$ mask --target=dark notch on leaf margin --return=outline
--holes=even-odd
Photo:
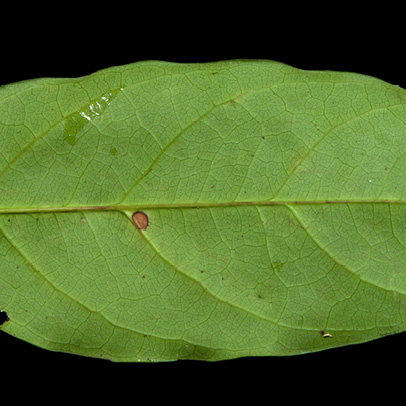
[[[10,320],[6,312],[2,310],[0,310],[0,326],[4,324],[6,322]]]

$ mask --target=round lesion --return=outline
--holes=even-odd
[[[148,221],[148,216],[144,213],[140,211],[136,211],[132,216],[132,219],[137,228],[141,230],[145,230],[148,226],[149,220]]]

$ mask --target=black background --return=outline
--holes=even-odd
[[[135,9],[118,2],[101,7],[65,7],[59,10],[45,8],[4,10],[2,14],[0,62],[0,85],[38,77],[74,77],[86,75],[103,68],[145,60],[162,60],[176,62],[207,62],[232,59],[271,59],[304,69],[347,71],[371,75],[406,88],[405,44],[400,10],[389,8],[355,10],[353,5],[338,4],[329,8],[288,4],[281,10],[257,4],[210,3],[167,8],[155,3],[148,9],[135,4]],[[290,357],[247,358],[213,363],[186,361],[158,364],[118,364],[107,361],[51,352],[37,348],[0,332],[0,385],[3,394],[47,396],[56,388],[63,399],[79,399],[80,390],[90,399],[114,396],[118,402],[126,398],[132,402],[159,400],[182,402],[211,401],[232,403],[248,395],[250,403],[293,402],[308,400],[318,404],[328,404],[340,399],[364,401],[369,394],[385,394],[389,402],[395,393],[402,392],[403,384],[398,382],[405,359],[406,334],[400,334],[366,343],[305,355]]]

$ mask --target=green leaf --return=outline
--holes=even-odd
[[[33,80],[0,87],[0,330],[43,348],[120,361],[163,361],[179,359],[219,360],[247,356],[274,356],[298,354],[367,341],[406,330],[406,311],[406,91],[371,77],[349,73],[304,71],[270,61],[229,61],[203,64],[174,64],[162,62],[143,62],[104,70],[83,78]]]

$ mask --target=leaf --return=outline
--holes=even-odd
[[[119,361],[165,361],[179,359],[219,360],[247,356],[274,356],[298,354],[367,341],[405,330],[406,300],[406,204],[406,159],[405,90],[373,78],[351,73],[303,71],[271,61],[231,61],[205,64],[174,64],[162,62],[145,62],[107,69],[79,79],[37,79],[0,88],[0,325],[4,332],[44,348]]]

